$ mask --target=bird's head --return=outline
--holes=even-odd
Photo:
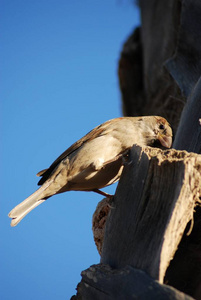
[[[172,130],[167,120],[162,117],[157,116],[147,117],[146,128],[145,133],[145,137],[147,145],[161,148],[161,146],[166,148],[170,148],[172,144]]]

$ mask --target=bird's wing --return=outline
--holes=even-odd
[[[108,121],[96,127],[88,133],[83,137],[77,141],[61,154],[51,165],[48,169],[45,169],[37,173],[37,176],[41,176],[43,177],[39,180],[38,185],[42,185],[49,177],[50,175],[53,171],[63,159],[64,159],[79,148],[86,142],[96,138],[97,137],[107,134],[110,130],[110,129],[107,123],[110,121]]]

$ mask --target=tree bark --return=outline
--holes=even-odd
[[[182,293],[171,287],[164,285],[162,285],[155,281],[144,272],[140,270],[135,269],[130,266],[124,268],[119,270],[117,269],[113,269],[107,265],[100,264],[92,266],[88,269],[82,272],[82,281],[79,283],[77,296],[73,296],[70,300],[109,300],[113,299],[118,300],[128,300],[132,299],[151,300],[193,300],[193,298]]]
[[[159,280],[162,284],[168,264],[173,257],[188,222],[193,219],[193,213],[195,205],[200,202],[201,192],[201,179],[200,175],[201,165],[201,156],[183,151],[170,150],[164,151],[147,147],[143,149],[135,145],[130,154],[130,159],[132,163],[125,167],[116,192],[110,213],[107,219],[103,247],[101,257],[101,263],[110,265],[115,268],[121,268],[127,265],[143,270],[153,278]]]
[[[105,223],[105,218],[107,214],[106,226],[102,226],[104,239],[101,255],[101,262],[103,266],[94,266],[82,273],[82,280],[78,287],[78,294],[81,298],[74,299],[131,299],[136,297],[140,299],[184,299],[188,299],[187,295],[181,294],[175,289],[173,295],[163,283],[166,270],[176,251],[186,226],[193,218],[194,207],[200,202],[201,194],[201,156],[196,154],[183,151],[177,151],[173,149],[165,151],[149,147],[143,149],[137,145],[131,149],[129,160],[125,166],[113,201],[108,210],[108,203],[104,200],[102,205],[98,205],[97,212],[100,227]],[[150,297],[146,298],[150,286],[154,287]],[[134,281],[134,274],[141,277]],[[139,269],[145,272],[138,274]],[[105,214],[101,213],[105,206]],[[149,277],[149,284],[145,279]]]

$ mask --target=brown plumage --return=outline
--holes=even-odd
[[[84,191],[94,191],[106,196],[107,194],[98,190],[117,181],[123,171],[122,156],[135,144],[142,146],[151,146],[158,142],[162,147],[170,148],[172,143],[172,131],[168,123],[164,118],[156,116],[149,116],[147,117],[123,117],[110,120],[96,127],[86,135],[71,146],[55,160],[49,168],[41,171],[37,175],[42,177],[39,182],[40,188],[12,210],[9,214],[9,217],[12,218],[11,226],[16,226],[30,211],[50,197],[56,194],[71,190]]]

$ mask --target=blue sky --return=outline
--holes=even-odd
[[[55,196],[34,210],[16,228],[11,228],[7,215],[10,210],[37,189],[38,178],[34,175],[40,170],[48,167],[56,157],[78,139],[99,124],[109,119],[121,116],[121,97],[118,85],[117,68],[119,56],[123,43],[131,32],[139,23],[139,12],[131,0],[96,1],[92,0],[0,0],[1,47],[0,52],[1,76],[0,80],[1,112],[1,171],[0,230],[1,244],[0,267],[0,299],[40,300],[69,299],[75,292],[76,285],[81,280],[80,272],[93,264],[99,263],[99,256],[94,243],[91,227],[92,216],[98,202],[103,198],[99,195],[91,192],[70,192]],[[115,192],[115,184],[105,190],[111,193]]]

